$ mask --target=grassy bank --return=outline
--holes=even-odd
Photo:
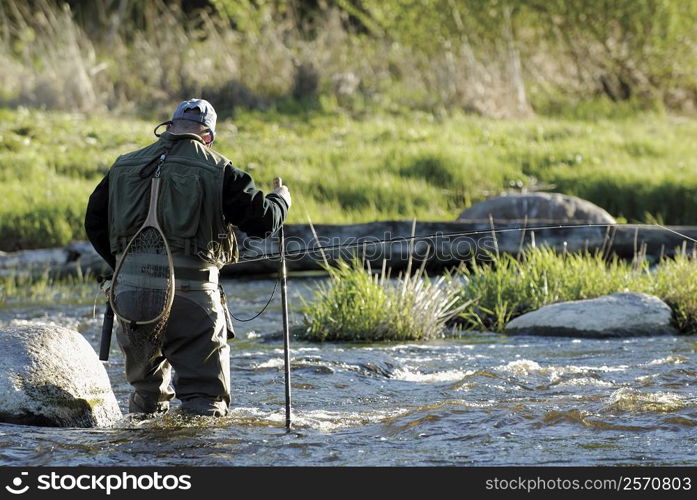
[[[314,222],[339,223],[390,219],[453,220],[466,206],[508,189],[543,187],[589,199],[622,219],[643,222],[656,219],[669,224],[695,224],[697,214],[697,120],[655,115],[647,115],[601,120],[534,118],[523,120],[494,120],[460,114],[439,117],[419,112],[348,115],[329,106],[311,113],[249,112],[219,123],[216,148],[240,167],[250,172],[261,187],[268,188],[274,176],[282,176],[293,191],[294,203],[290,223],[306,222],[308,214]],[[167,115],[147,120],[128,117],[96,116],[20,109],[0,111],[0,251],[55,246],[83,237],[82,222],[88,195],[119,154],[147,144],[153,139],[152,128]]]
[[[335,340],[366,341],[397,340],[427,340],[443,335],[450,324],[466,330],[501,332],[509,321],[515,317],[555,302],[587,299],[618,292],[639,292],[657,295],[673,309],[673,325],[682,333],[697,333],[697,264],[693,256],[682,254],[651,269],[646,261],[628,262],[595,254],[577,254],[561,255],[550,249],[539,248],[527,251],[520,260],[504,255],[485,265],[464,265],[446,281],[431,282],[418,276],[410,278],[408,288],[402,281],[390,282],[374,276],[357,261],[350,265],[344,262],[338,269],[331,272],[329,283],[316,289],[315,301],[305,306],[302,337],[314,341]],[[395,290],[413,289],[415,280],[421,281],[421,285],[429,294],[400,294],[410,300],[389,301]]]

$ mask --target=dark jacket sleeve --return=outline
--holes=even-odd
[[[280,228],[285,220],[288,210],[288,206],[282,197],[272,192],[264,196],[263,192],[257,189],[253,180],[250,175],[229,164],[225,167],[223,193],[223,208],[224,216],[227,222],[236,226],[249,236],[266,238]]]
[[[85,219],[85,228],[88,238],[99,255],[114,269],[116,264],[115,256],[111,254],[110,248],[109,229],[108,223],[109,219],[109,215],[108,211],[109,201],[108,173],[97,186],[89,199]]]

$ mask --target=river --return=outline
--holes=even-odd
[[[240,466],[373,466],[694,465],[697,454],[697,337],[683,336],[592,340],[529,336],[511,337],[490,333],[464,333],[433,341],[408,343],[348,344],[292,342],[293,429],[288,434],[284,428],[283,348],[280,338],[268,335],[281,329],[280,305],[275,298],[267,312],[250,323],[236,323],[237,337],[231,343],[233,399],[231,416],[221,419],[181,417],[175,407],[169,416],[143,420],[127,416],[114,428],[96,429],[48,428],[0,424],[0,465],[99,466],[235,465]],[[94,317],[92,305],[57,306],[27,305],[0,309],[0,328],[13,321],[52,322],[80,330],[97,349],[101,317]],[[264,304],[273,286],[273,280],[226,281],[225,286],[231,306],[241,317],[253,315]],[[116,395],[125,413],[129,388],[123,373],[123,359],[114,343],[107,367]],[[299,323],[299,295],[309,297],[312,279],[291,279],[291,323]]]

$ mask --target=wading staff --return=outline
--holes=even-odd
[[[289,325],[287,295],[287,273],[285,255],[285,245],[284,228],[282,225],[279,231],[280,263],[281,296],[284,344],[285,385],[285,423],[286,429],[290,430],[291,424],[291,394],[290,371],[290,359],[289,346],[290,342]],[[274,178],[273,182],[274,190],[282,186],[282,178]]]

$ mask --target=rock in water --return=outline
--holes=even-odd
[[[557,303],[545,306],[535,311],[519,316],[508,323],[504,331],[509,334],[528,334],[546,336],[603,337],[643,336],[678,333],[671,325],[671,308],[657,297],[641,293],[616,293],[592,299]]]
[[[475,204],[460,214],[458,221],[476,220],[481,221],[488,221],[490,216],[496,221],[524,220],[527,216],[528,222],[541,221],[553,223],[616,224],[615,219],[605,210],[590,202],[577,197],[556,193],[535,192],[531,193],[510,193],[483,201]]]
[[[69,427],[110,426],[122,416],[105,370],[91,346],[80,333],[63,327],[45,324],[11,327],[0,331],[0,396],[0,421],[18,424]]]

